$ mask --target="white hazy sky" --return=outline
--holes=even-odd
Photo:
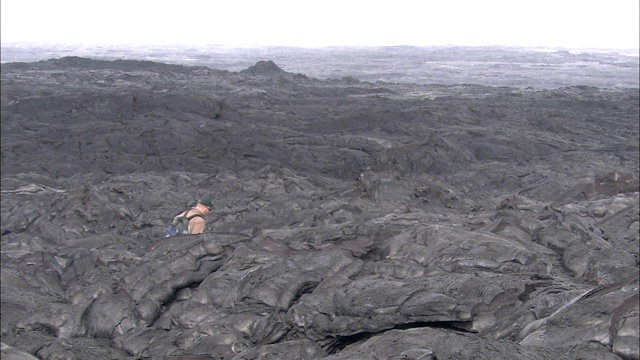
[[[105,44],[214,44],[235,46],[258,45],[326,46],[335,45],[468,45],[473,46],[512,45],[574,48],[639,49],[639,0],[397,0],[387,1],[365,0],[180,0],[1,0],[1,43],[28,42]]]

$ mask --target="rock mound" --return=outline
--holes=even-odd
[[[253,76],[272,77],[281,77],[288,74],[271,60],[266,61],[260,61],[255,64],[247,69],[240,72],[242,74],[248,74]]]

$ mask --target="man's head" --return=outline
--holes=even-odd
[[[206,210],[208,213],[213,207],[213,203],[210,197],[206,196],[198,200],[198,205],[201,209],[202,210]]]

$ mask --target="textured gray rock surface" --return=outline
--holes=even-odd
[[[286,72],[267,60],[240,72],[135,61],[97,61],[80,58],[63,58],[39,63],[2,64],[1,354],[3,359],[105,358],[200,359],[639,359],[638,269],[639,225],[638,172],[639,90],[580,87],[541,90],[471,85],[431,85],[360,82],[354,79],[320,80]],[[204,194],[214,197],[215,206],[203,235],[161,238],[170,217]]]

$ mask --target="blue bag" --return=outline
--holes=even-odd
[[[189,221],[195,217],[203,217],[199,214],[190,215],[192,216],[187,217],[187,212],[185,212],[185,215],[175,217],[173,221],[169,225],[165,233],[164,232],[164,237],[169,237],[177,235],[184,235],[189,233]]]

